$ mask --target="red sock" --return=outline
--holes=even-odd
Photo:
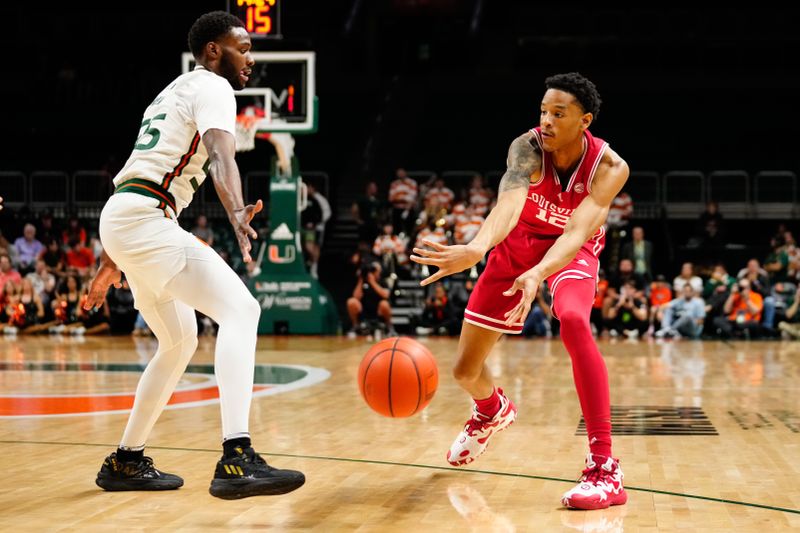
[[[475,403],[476,403],[478,412],[491,418],[495,416],[500,409],[501,405],[501,400],[496,388],[493,388],[492,394],[487,399],[474,399]]]
[[[608,374],[604,360],[592,336],[589,318],[595,293],[595,283],[593,279],[564,279],[558,284],[553,304],[557,315],[561,323],[561,338],[572,360],[573,375],[586,426],[591,453],[612,457],[611,444],[611,425]]]

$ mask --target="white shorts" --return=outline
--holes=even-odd
[[[134,295],[136,309],[143,309],[174,297],[164,293],[164,286],[186,267],[187,256],[215,252],[193,235],[180,227],[171,210],[167,211],[173,218],[166,217],[165,210],[160,208],[158,200],[135,193],[122,192],[111,195],[101,214],[99,226],[100,238],[105,251],[125,274]]]

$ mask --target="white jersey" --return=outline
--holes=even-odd
[[[205,165],[208,159],[208,153],[201,140],[207,130],[215,128],[235,134],[236,104],[233,89],[226,79],[201,67],[181,75],[159,94],[144,112],[139,134],[132,153],[125,165],[113,180],[116,188],[134,177],[154,182],[174,196],[176,207],[176,215],[190,203],[194,194],[206,177]]]

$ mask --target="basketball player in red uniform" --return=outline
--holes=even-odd
[[[593,83],[577,73],[553,75],[544,82],[547,89],[541,103],[540,126],[516,138],[509,147],[507,169],[500,183],[498,200],[474,240],[466,245],[446,246],[425,241],[427,249],[414,248],[413,261],[440,269],[421,283],[427,285],[443,277],[472,267],[493,247],[488,263],[474,290],[466,308],[454,377],[475,401],[472,416],[446,455],[453,466],[471,463],[485,451],[490,437],[514,422],[517,407],[494,385],[484,361],[502,333],[519,334],[541,283],[546,280],[553,296],[553,313],[561,321],[561,337],[572,360],[573,374],[588,433],[590,451],[579,484],[564,495],[561,502],[569,508],[596,509],[626,503],[619,461],[612,456],[609,389],[606,366],[591,333],[589,318],[596,289],[599,255],[604,245],[604,224],[611,203],[628,178],[628,165],[602,140],[593,136],[588,129],[598,112],[601,100]]]

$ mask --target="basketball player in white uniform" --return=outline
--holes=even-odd
[[[102,305],[108,286],[119,283],[123,271],[134,293],[136,305],[158,339],[158,350],[146,368],[137,387],[135,402],[118,450],[105,459],[95,483],[107,491],[176,489],[184,483],[180,477],[157,470],[143,452],[146,440],[197,347],[195,308],[219,324],[215,356],[215,369],[221,401],[223,452],[210,487],[211,495],[231,500],[261,494],[282,494],[299,488],[305,481],[303,473],[271,468],[251,447],[248,423],[254,374],[255,349],[260,306],[239,278],[213,250],[178,225],[177,219],[205,178],[205,163],[232,225],[245,262],[250,262],[250,239],[258,236],[249,223],[262,208],[261,199],[253,205],[244,205],[239,174],[234,158],[236,104],[233,91],[244,88],[254,61],[250,53],[251,41],[240,19],[219,10],[197,18],[189,33],[189,45],[198,67],[174,80],[146,109],[132,155],[114,180],[115,191],[101,213],[99,229],[104,251],[99,269],[91,284],[86,308]]]

